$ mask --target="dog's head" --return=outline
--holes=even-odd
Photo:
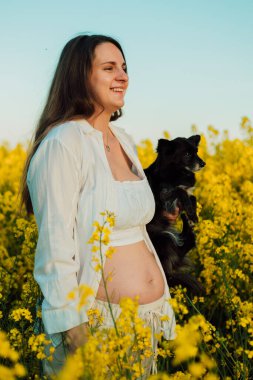
[[[166,170],[166,168],[172,164],[182,167],[193,172],[195,172],[199,170],[205,166],[205,162],[198,156],[198,147],[200,140],[200,135],[194,135],[188,138],[180,137],[173,139],[175,140],[159,139],[158,142],[157,151],[159,160],[160,168]]]

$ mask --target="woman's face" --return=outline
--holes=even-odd
[[[121,52],[113,43],[106,42],[99,45],[95,48],[94,57],[92,65],[92,70],[90,78],[90,83],[93,95],[96,101],[95,110],[101,110],[100,104],[104,107],[105,111],[112,114],[124,105],[124,98],[128,84],[128,76],[125,71],[126,67],[126,64]]]

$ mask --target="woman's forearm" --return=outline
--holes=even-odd
[[[88,322],[85,322],[80,325],[74,327],[66,331],[65,330],[66,343],[68,344],[69,352],[73,354],[76,350],[79,347],[83,345],[87,342],[88,336]]]

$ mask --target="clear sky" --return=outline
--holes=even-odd
[[[119,40],[125,53],[130,77],[128,92],[125,97],[124,116],[115,123],[128,131],[137,142],[150,137],[154,142],[161,137],[163,130],[168,130],[174,138],[178,136],[190,137],[192,124],[196,124],[200,131],[205,131],[209,123],[220,130],[229,129],[231,137],[240,136],[239,125],[242,116],[248,116],[252,121],[253,90],[253,0],[128,0],[124,2],[113,0],[45,0],[41,1],[19,0],[2,1],[0,3],[0,44],[1,48],[0,71],[0,143],[7,139],[12,145],[29,139],[41,112],[47,93],[61,50],[67,41],[78,34],[85,32],[110,35]]]

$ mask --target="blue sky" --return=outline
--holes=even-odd
[[[44,2],[10,0],[0,3],[0,41],[1,45],[0,78],[1,87],[0,100],[1,107],[0,118],[0,143],[7,139],[12,145],[29,139],[41,112],[60,52],[67,41],[78,34],[85,32],[110,35],[119,40],[125,53],[130,77],[128,92],[125,98],[124,116],[115,123],[125,128],[138,143],[141,139],[151,138],[155,143],[164,130],[168,130],[172,137],[191,135],[191,125],[195,123],[200,131],[205,131],[210,124],[220,130],[229,129],[231,137],[240,137],[239,125],[242,116],[248,116],[252,121],[253,91],[253,1],[247,0],[129,0],[125,3],[113,0],[42,1]]]

